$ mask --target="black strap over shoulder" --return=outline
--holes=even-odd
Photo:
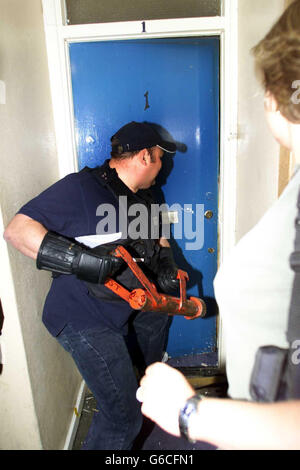
[[[121,243],[134,246],[140,257],[146,258],[146,265],[154,264],[151,267],[152,271],[156,262],[153,263],[153,257],[157,255],[157,241],[160,231],[157,232],[157,238],[153,239],[151,230],[152,224],[152,215],[151,206],[154,202],[151,190],[140,190],[134,194],[119,178],[115,169],[110,168],[109,164],[109,160],[106,160],[103,165],[90,170],[100,184],[108,189],[115,198],[120,210],[124,211],[124,217],[126,218],[128,227],[134,216],[128,216],[128,210],[131,205],[136,204],[141,204],[146,207],[148,215],[148,237],[136,240],[134,237],[133,241],[130,237],[129,229],[127,232],[129,238]],[[126,207],[123,207],[121,202],[119,205],[119,196],[126,196],[127,200]],[[143,245],[143,249],[142,251],[141,245]]]

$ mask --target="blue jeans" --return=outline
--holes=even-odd
[[[76,331],[69,324],[64,328],[57,338],[59,342],[72,356],[84,380],[96,399],[99,412],[95,412],[93,420],[82,448],[86,450],[130,450],[136,437],[140,431],[143,421],[139,403],[136,399],[136,392],[138,385],[135,371],[133,365],[133,360],[142,367],[161,360],[168,329],[168,315],[149,312],[138,312],[132,319],[129,335],[126,337],[104,326],[84,330]]]

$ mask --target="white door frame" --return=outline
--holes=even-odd
[[[71,25],[66,24],[65,0],[42,0],[46,42],[48,58],[50,82],[60,177],[78,170],[77,163],[71,79],[68,46],[72,42],[97,41],[202,36],[220,36],[220,174],[219,197],[219,264],[235,244],[236,218],[236,168],[237,146],[237,109],[238,101],[237,90],[238,86],[237,71],[237,0],[224,0],[224,16],[205,18],[192,18],[146,21],[143,29],[141,21],[120,22],[99,24]],[[224,344],[222,330],[222,323],[219,321],[218,338],[219,361],[222,365],[225,360]]]

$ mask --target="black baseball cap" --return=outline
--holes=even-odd
[[[176,153],[176,147],[175,143],[170,142],[163,140],[159,133],[149,124],[145,122],[140,123],[133,121],[120,128],[111,138],[111,141],[117,138],[118,143],[112,145],[112,152],[120,154],[127,152],[136,151],[157,146],[166,152],[171,153]]]

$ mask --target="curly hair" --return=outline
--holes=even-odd
[[[296,123],[300,123],[300,104],[292,98],[294,91],[295,83],[300,84],[300,0],[295,0],[286,10],[269,32],[252,50],[255,57],[257,69],[261,72],[264,86],[266,91],[270,92],[276,98],[278,109],[282,115],[292,122]]]

